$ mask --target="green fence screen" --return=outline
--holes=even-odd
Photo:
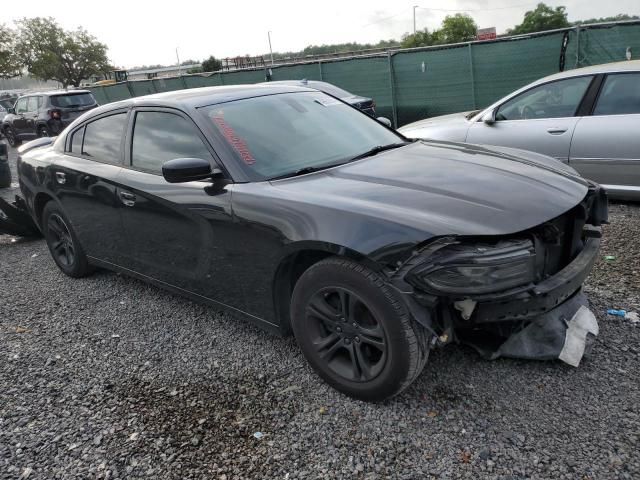
[[[640,22],[618,23],[586,26],[491,41],[393,51],[386,54],[268,67],[256,69],[127,82],[110,86],[90,87],[100,104],[132,97],[187,88],[254,83],[258,82],[295,79],[324,80],[359,95],[374,98],[378,114],[393,119],[395,125],[400,126],[422,118],[486,107],[503,96],[537,79],[559,71],[590,65],[627,60],[627,54],[640,55]]]

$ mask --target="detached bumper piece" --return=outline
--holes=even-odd
[[[16,196],[15,201],[10,203],[0,198],[0,234],[4,234],[29,237],[37,236],[41,236],[41,233],[29,214],[28,214],[22,198]]]
[[[468,330],[460,332],[458,336],[460,341],[473,347],[484,357],[491,360],[503,357],[539,360],[552,360],[559,359],[572,366],[578,367],[585,352],[593,339],[599,332],[599,328],[596,318],[587,306],[587,300],[584,293],[580,292],[556,308],[536,318],[530,322],[521,324],[519,329],[515,327],[513,332],[505,338],[498,334],[489,336],[485,331]],[[505,339],[500,343],[500,338]]]

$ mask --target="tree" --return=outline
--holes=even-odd
[[[618,14],[618,15],[607,17],[595,18],[573,22],[573,25],[581,25],[597,23],[616,22],[630,20],[640,20],[640,17],[636,15]]]
[[[202,71],[207,72],[212,72],[216,71],[221,70],[222,66],[222,62],[214,56],[210,56],[210,57],[203,61],[201,65],[202,65]]]
[[[556,29],[563,28],[571,26],[567,19],[567,14],[564,6],[560,6],[553,8],[543,3],[539,3],[534,10],[526,12],[522,23],[516,26],[512,29],[508,30],[508,34],[514,35],[519,34],[523,34]]]
[[[15,33],[0,23],[0,78],[10,78],[20,75],[21,71],[20,65],[15,53],[15,47],[14,43]]]
[[[80,28],[74,31],[65,31],[57,24],[53,18],[37,18],[29,19],[25,18],[17,22],[18,28],[18,36],[16,44],[16,53],[22,60],[32,76],[45,80],[54,80],[59,82],[65,87],[72,85],[78,87],[82,80],[94,75],[106,73],[111,69],[107,55],[107,47],[86,31]]]
[[[426,29],[416,31],[414,34],[409,34],[407,33],[403,35],[401,43],[401,48],[410,48],[426,46],[432,45],[432,34]]]
[[[478,28],[476,23],[469,15],[458,13],[452,16],[446,16],[440,29],[434,32],[432,39],[433,44],[447,44],[471,41],[476,38]]]

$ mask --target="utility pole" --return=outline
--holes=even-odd
[[[416,9],[420,7],[416,5],[414,5],[413,8],[413,33],[415,36],[416,32]]]
[[[178,76],[181,76],[181,66],[178,52],[178,48],[176,46],[176,55],[178,67]]]
[[[268,31],[268,36],[270,52],[271,64],[274,65],[274,61],[272,47],[270,33],[271,35],[271,31]]]

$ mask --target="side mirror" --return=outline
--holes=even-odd
[[[482,117],[482,121],[486,124],[489,125],[493,125],[496,121],[496,109],[492,109],[484,114]]]
[[[8,107],[7,110],[7,112],[11,114],[15,114],[15,108],[13,107]]]
[[[392,121],[385,117],[376,117],[377,121],[381,123],[390,128],[392,128]]]
[[[170,183],[180,183],[206,179],[218,174],[223,173],[218,169],[212,169],[209,161],[197,158],[180,158],[171,160],[165,162],[162,167],[162,174],[166,181]]]

